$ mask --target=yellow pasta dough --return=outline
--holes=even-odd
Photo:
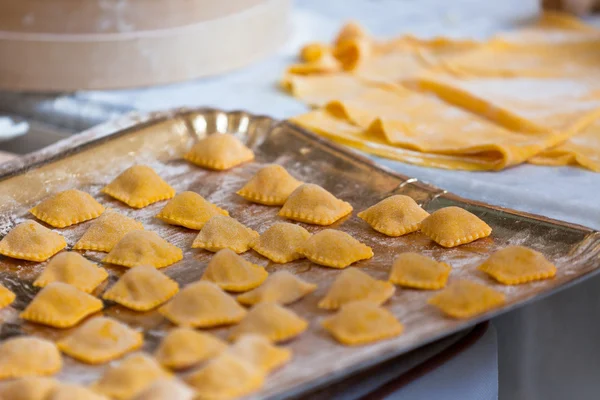
[[[61,235],[31,220],[27,220],[14,227],[0,242],[0,254],[13,258],[40,262],[46,260],[66,247],[67,243]]]
[[[399,236],[416,231],[420,228],[421,221],[430,215],[424,210],[410,197],[402,195],[395,195],[385,199],[363,211],[358,213],[358,217],[362,219],[370,225],[373,229],[386,235],[394,237]]]
[[[31,337],[17,337],[4,340],[0,345],[0,379],[15,378],[30,376],[46,376],[56,374],[62,367],[62,359],[60,353],[54,343],[39,338]]]
[[[264,372],[258,367],[236,356],[230,352],[224,352],[219,356],[212,360],[205,366],[189,375],[186,380],[190,385],[196,389],[199,400],[234,399],[251,393],[259,389],[263,384],[265,376]]]
[[[356,301],[345,304],[336,314],[323,320],[322,325],[332,336],[342,344],[351,345],[361,345],[394,337],[400,335],[403,330],[403,326],[392,313],[372,302],[367,300]]]
[[[91,386],[93,390],[116,400],[128,400],[135,396],[158,379],[171,377],[170,373],[165,370],[152,358],[142,353],[137,353],[129,356],[116,366],[109,366],[105,371],[102,377]]]
[[[258,232],[252,230],[233,218],[221,215],[218,215],[211,218],[203,227],[192,244],[192,248],[201,248],[209,251],[216,252],[222,249],[228,248],[238,253],[242,253],[250,249],[255,240],[259,237]]]
[[[371,248],[358,241],[348,234],[339,230],[325,229],[310,237],[298,251],[311,261],[317,264],[334,268],[345,268],[358,261],[368,259],[373,257],[373,252]]]
[[[136,165],[127,169],[118,176],[109,184],[102,189],[102,192],[134,208],[142,208],[159,201],[170,199],[175,196],[175,190],[167,183],[150,167],[143,165]]]
[[[212,134],[197,142],[184,157],[188,161],[200,167],[216,170],[227,170],[246,162],[254,160],[254,153],[237,138],[230,134]]]
[[[308,326],[308,322],[297,315],[292,311],[281,306],[275,303],[267,302],[261,302],[252,307],[245,318],[239,324],[232,328],[230,335],[230,339],[235,339],[246,333],[252,333],[262,335],[274,342],[285,341],[297,336],[306,330]]]
[[[189,387],[177,379],[173,378],[169,379],[161,378],[143,390],[132,399],[135,400],[194,400],[196,396],[195,392]]]
[[[239,190],[236,193],[247,200],[256,203],[268,205],[283,205],[291,193],[299,186],[303,183],[289,174],[283,166],[273,164],[262,168]]]
[[[521,284],[533,281],[546,279],[554,277],[556,273],[556,267],[550,262],[539,252],[529,248],[521,246],[509,246],[494,253],[485,261],[479,267],[480,270],[488,274],[499,282],[504,284],[511,285]]]
[[[226,248],[218,251],[212,258],[208,264],[203,274],[201,279],[215,283],[221,288],[228,291],[239,292],[250,290],[255,288],[263,283],[268,275],[267,271],[262,267],[245,260],[232,250]]]
[[[74,384],[63,384],[57,385],[59,386],[52,390],[49,396],[44,399],[47,400],[110,400],[106,396],[93,392],[92,390],[80,385]]]
[[[449,275],[452,269],[448,264],[442,262],[438,262],[430,258],[416,253],[409,252],[401,254],[395,259],[390,272],[389,281],[395,284],[410,288],[432,290],[436,290],[445,287]]]
[[[287,263],[299,259],[304,258],[304,256],[296,251],[307,241],[311,234],[301,226],[289,223],[275,223],[260,235],[259,239],[255,241],[252,248],[260,254],[274,262],[279,263]]]
[[[491,234],[492,230],[486,223],[467,210],[454,206],[439,209],[434,212],[421,223],[421,231],[431,239],[442,246],[448,248],[472,242],[478,239],[487,237]]]
[[[262,369],[266,374],[290,361],[292,353],[289,349],[275,346],[265,336],[254,334],[244,334],[238,338],[229,350],[235,355]]]
[[[129,267],[133,267],[143,265],[149,265],[158,268],[164,268],[182,259],[183,255],[182,250],[166,241],[154,232],[148,231],[140,231],[136,230],[128,233],[120,240],[102,261],[103,262]]]
[[[449,316],[455,318],[468,318],[485,312],[502,305],[505,303],[505,295],[487,286],[465,279],[453,282],[440,292],[429,299],[428,303],[436,307]]]
[[[109,289],[103,295],[103,299],[113,301],[126,307],[138,311],[148,311],[164,303],[176,294],[179,289],[179,284],[162,273],[152,266],[138,266],[129,270]]]
[[[238,302],[247,305],[253,305],[262,302],[271,302],[283,305],[290,304],[297,301],[316,290],[317,285],[304,281],[288,271],[278,271],[271,275],[267,279],[261,286],[246,293],[237,296]]]
[[[144,226],[139,222],[112,210],[108,210],[96,220],[92,224],[84,234],[74,246],[73,250],[90,250],[104,252],[110,252],[115,245],[122,239],[125,234],[135,230],[144,230]]]
[[[11,291],[7,288],[1,284],[0,285],[0,308],[3,308],[11,304],[12,304],[16,297],[16,295]]]
[[[176,325],[192,327],[200,327],[204,328],[216,326],[236,323],[243,319],[246,314],[246,310],[215,284],[205,281],[199,281],[191,284],[182,289],[172,300],[160,308],[159,312]]]
[[[54,227],[62,228],[99,217],[104,211],[104,207],[99,203],[89,194],[76,189],[71,189],[53,195],[46,199],[30,210],[32,214],[42,221]]]
[[[338,275],[325,296],[318,304],[318,308],[331,309],[337,309],[350,302],[360,300],[367,300],[379,305],[387,301],[395,292],[395,288],[392,283],[375,279],[363,272],[355,268],[348,268]]]
[[[227,344],[217,337],[211,334],[197,331],[190,328],[174,328],[163,339],[154,354],[156,360],[165,367],[173,369],[183,369],[188,368],[215,357],[227,348]]]
[[[229,216],[228,212],[205,200],[202,196],[194,192],[186,191],[177,195],[167,203],[167,205],[155,216],[159,219],[169,224],[182,226],[190,229],[199,230],[204,226],[209,219],[216,215],[222,215]]]
[[[61,282],[69,284],[89,294],[108,277],[107,271],[75,252],[62,252],[51,259],[34,282],[33,285],[37,287],[44,287],[53,282]]]
[[[143,334],[118,321],[107,317],[96,317],[87,321],[66,337],[58,342],[59,349],[66,354],[82,362],[89,364],[101,364],[119,358],[125,354],[141,347],[143,343]]]
[[[71,285],[61,282],[52,282],[43,288],[33,299],[20,315],[21,318],[32,322],[59,328],[68,328],[73,326],[86,317],[103,309],[103,305],[102,301],[93,296],[82,291]]]
[[[319,186],[314,184],[303,184],[296,189],[290,195],[279,212],[280,216],[297,221],[320,225],[330,225],[341,218],[351,213],[353,208],[350,204],[337,198],[326,190]]]
[[[302,75],[321,74],[327,74],[341,71],[342,66],[336,58],[330,49],[322,49],[322,53],[318,59],[290,65],[287,70],[288,74]]]
[[[0,388],[0,399],[5,400],[47,400],[48,395],[56,388],[59,383],[55,379],[42,377],[29,376],[29,377],[20,378],[6,383]]]

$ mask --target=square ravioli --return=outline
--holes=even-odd
[[[47,400],[50,393],[60,384],[55,379],[43,377],[28,376],[4,383],[0,388],[0,399],[7,400]]]
[[[167,301],[177,293],[179,289],[178,283],[174,281],[159,271],[155,267],[149,266],[138,266],[129,270],[111,287],[102,295],[103,299],[115,302],[130,309],[138,311],[147,311],[157,307]]]
[[[200,140],[185,154],[184,159],[200,167],[216,170],[227,170],[236,166],[254,159],[254,153],[237,138],[230,134],[222,134],[214,133]]]
[[[171,244],[154,232],[148,231],[139,231],[135,230],[128,233],[118,242],[102,261],[104,263],[108,263],[128,267],[133,267],[143,265],[149,265],[158,268],[163,268],[183,259],[183,253],[181,249]]]
[[[12,304],[16,297],[16,295],[10,290],[4,286],[5,285],[0,284],[0,308],[2,308],[6,307],[11,304]]]
[[[76,329],[69,335],[64,338],[57,343],[59,349],[64,353],[82,362],[89,364],[101,364],[119,358],[129,352],[137,349],[143,345],[143,337],[142,333],[132,329],[126,325],[116,320],[106,317],[97,317],[89,320]]]
[[[422,221],[430,215],[424,210],[410,197],[402,195],[395,195],[387,198],[359,213],[357,216],[365,221],[375,230],[388,236],[397,237],[419,230]]]
[[[378,280],[355,268],[349,268],[340,273],[332,284],[324,298],[318,304],[318,308],[329,309],[337,309],[350,302],[360,300],[368,300],[379,305],[385,303],[395,292],[395,288],[393,284],[389,282]]]
[[[197,399],[194,391],[187,385],[175,378],[160,378],[140,392],[132,400],[192,400]]]
[[[21,336],[20,337],[10,338],[0,343],[0,379],[15,378],[30,376],[44,376],[53,375],[62,369],[62,358],[58,349],[54,343],[40,338]]]
[[[190,229],[199,230],[215,215],[222,215],[229,216],[228,212],[209,202],[200,195],[194,192],[186,191],[177,195],[172,199],[165,206],[155,217],[169,224],[182,226]]]
[[[182,289],[173,299],[159,309],[159,312],[173,323],[180,326],[195,327],[205,328],[236,323],[243,319],[246,314],[246,310],[215,284],[207,281],[200,281],[191,284]]]
[[[176,328],[169,331],[167,335],[161,341],[154,354],[157,361],[167,368],[174,369],[185,369],[201,363],[217,356],[227,348],[227,343],[215,336],[211,334],[194,330],[190,328]]]
[[[449,248],[472,242],[478,239],[487,237],[491,234],[492,230],[486,223],[470,212],[458,207],[452,206],[439,209],[434,212],[421,223],[421,232],[440,245],[444,247]]]
[[[486,273],[502,284],[513,285],[526,283],[538,280],[548,279],[556,276],[556,267],[544,257],[541,253],[529,248],[521,246],[509,246],[494,253],[477,268]]]
[[[290,304],[297,301],[316,290],[317,285],[305,281],[299,278],[288,271],[278,271],[271,275],[267,279],[261,286],[243,294],[237,296],[237,301],[245,305],[253,305],[262,302],[271,302],[283,305]]]
[[[360,242],[348,234],[339,230],[325,229],[310,237],[298,251],[311,261],[316,264],[329,267],[343,269],[358,261],[369,259],[373,257],[373,252],[371,248]]]
[[[222,249],[213,256],[207,266],[200,280],[206,280],[214,283],[224,290],[236,292],[241,292],[256,288],[264,282],[268,275],[264,267],[251,263],[247,261],[230,249]]]
[[[116,400],[128,400],[132,398],[149,386],[155,381],[162,378],[171,378],[171,374],[165,370],[151,357],[142,353],[137,353],[129,356],[120,363],[114,366],[109,366],[105,371],[102,377],[91,386],[92,390]]]
[[[428,303],[438,308],[447,315],[454,318],[469,318],[505,304],[505,296],[504,294],[484,285],[468,280],[463,279],[453,282],[440,292],[429,299]]]
[[[56,228],[63,228],[99,217],[104,211],[104,207],[99,203],[89,194],[76,189],[71,189],[53,195],[46,199],[30,210],[33,215],[40,220]]]
[[[125,234],[135,230],[144,230],[144,226],[139,222],[133,219],[111,210],[107,210],[88,228],[84,234],[74,246],[73,250],[88,250],[104,252],[110,252],[117,243],[122,239]]]
[[[47,228],[32,220],[27,220],[14,227],[0,242],[0,254],[13,258],[31,261],[41,262],[46,260],[66,247],[67,243],[61,235]]]
[[[22,319],[33,322],[58,328],[68,328],[74,326],[86,317],[103,309],[103,304],[101,300],[82,291],[71,285],[60,282],[53,282],[44,287],[33,299],[20,315]]]
[[[306,330],[308,326],[308,322],[290,310],[283,307],[275,303],[264,302],[259,303],[252,307],[246,316],[239,324],[232,328],[229,338],[234,340],[245,334],[250,333],[262,335],[274,342],[286,341],[299,335]]]
[[[292,354],[291,350],[283,347],[279,347],[274,345],[264,336],[256,334],[244,334],[239,337],[231,347],[229,351],[238,357],[258,367],[266,373],[270,373],[271,371],[280,367],[291,360]]]
[[[345,304],[336,314],[323,320],[322,325],[332,336],[342,344],[351,345],[362,345],[386,339],[400,335],[403,331],[403,326],[392,313],[386,310],[375,303],[367,300],[356,301]]]
[[[61,282],[69,284],[89,294],[108,277],[107,271],[75,252],[62,252],[51,259],[34,282],[33,286],[40,287],[44,287],[53,282]]]
[[[201,248],[212,252],[216,252],[222,249],[228,248],[239,254],[244,252],[250,249],[252,245],[259,236],[258,232],[254,231],[233,218],[222,215],[218,215],[212,217],[203,227],[193,242],[192,248]]]
[[[175,190],[167,183],[150,167],[143,165],[136,165],[127,169],[118,176],[110,183],[102,189],[102,192],[124,203],[133,208],[143,208],[156,202],[169,199],[175,196]]]
[[[262,168],[239,190],[236,193],[245,199],[252,202],[267,205],[283,205],[291,193],[299,186],[303,183],[289,174],[285,168],[279,165],[269,165]]]
[[[395,284],[410,288],[432,290],[442,289],[446,284],[449,275],[452,269],[448,264],[442,262],[438,262],[428,257],[416,253],[408,252],[399,255],[394,261],[390,272],[389,281]]]
[[[221,399],[234,399],[251,393],[259,389],[263,385],[265,376],[264,372],[258,367],[240,358],[229,352],[224,352],[219,356],[212,360],[205,366],[187,376],[186,380],[197,392],[198,396],[198,400]]]
[[[96,393],[90,389],[84,386],[76,384],[68,384],[62,383],[55,388],[45,400],[109,400],[108,398],[100,394]]]
[[[320,186],[313,184],[303,184],[293,191],[288,198],[279,212],[279,216],[302,222],[319,225],[330,225],[345,216],[351,213],[353,209],[350,204],[337,198],[332,194]]]
[[[296,251],[309,239],[311,235],[307,230],[300,226],[295,224],[280,222],[282,223],[275,223],[264,232],[260,236],[254,243],[252,247],[256,252],[276,263],[287,263],[299,259],[304,258],[304,256]]]

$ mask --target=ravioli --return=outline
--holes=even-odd
[[[129,356],[116,366],[109,366],[105,371],[102,377],[91,386],[94,391],[117,400],[128,400],[135,396],[149,386],[155,381],[162,378],[169,378],[172,376],[165,370],[152,358],[142,353],[137,353]]]
[[[365,221],[375,230],[388,236],[397,237],[419,230],[421,222],[430,215],[424,210],[410,197],[402,195],[395,195],[385,199],[363,211],[356,215]]]
[[[143,208],[156,202],[169,199],[175,196],[175,190],[166,182],[150,167],[143,165],[136,165],[127,169],[118,176],[109,184],[102,189],[102,192],[124,203],[133,208]]]
[[[6,383],[0,387],[0,399],[7,400],[47,400],[48,396],[56,387],[59,383],[55,379],[42,377],[28,376],[29,377],[20,378]]]
[[[245,199],[252,202],[267,205],[283,205],[291,193],[299,186],[303,183],[290,175],[284,167],[274,164],[262,168],[239,190],[236,193]]]
[[[346,304],[334,315],[323,320],[322,325],[336,340],[343,344],[350,345],[362,345],[394,337],[400,335],[403,331],[403,326],[396,318],[393,314],[375,303],[367,300],[355,301]]]
[[[274,342],[279,342],[288,340],[297,336],[306,330],[308,326],[308,322],[297,315],[292,311],[281,306],[275,303],[265,302],[261,302],[252,307],[245,318],[239,324],[232,328],[229,338],[234,340],[244,334],[250,333],[262,335]]]
[[[310,237],[298,251],[315,264],[342,269],[358,261],[368,259],[373,257],[373,252],[371,248],[358,241],[348,234],[339,230],[325,229]]]
[[[375,279],[367,274],[355,268],[349,268],[343,271],[338,275],[325,296],[318,304],[318,308],[329,309],[337,309],[350,302],[360,300],[367,300],[379,305],[384,303],[395,294],[395,288],[392,283]]]
[[[167,301],[177,293],[179,289],[179,284],[163,274],[155,268],[151,266],[138,266],[129,270],[109,289],[103,294],[103,299],[113,301],[135,311],[147,311],[157,307]]]
[[[106,317],[97,317],[87,321],[67,336],[58,342],[57,345],[62,352],[82,362],[89,364],[102,364],[121,357],[125,354],[141,347],[143,343],[143,334],[114,319]]]
[[[190,229],[199,230],[204,226],[209,219],[216,215],[222,215],[229,216],[228,212],[209,202],[200,195],[194,192],[186,191],[177,195],[167,203],[167,204],[155,217],[169,224],[182,226]]]
[[[257,390],[263,385],[265,376],[264,372],[259,368],[229,352],[225,352],[211,361],[204,367],[190,374],[186,379],[187,383],[196,389],[198,396],[197,400],[220,399],[231,399],[240,397],[251,393]]]
[[[286,263],[303,258],[305,257],[296,251],[309,239],[311,235],[307,230],[300,226],[294,224],[280,222],[282,223],[276,223],[267,229],[252,246],[253,250],[274,262],[279,263]]]
[[[254,153],[237,138],[230,134],[212,134],[200,140],[185,154],[184,159],[200,167],[216,170],[227,170],[246,162],[254,160]]]
[[[556,267],[544,257],[541,253],[529,248],[521,246],[509,246],[494,253],[477,268],[486,273],[499,282],[508,285],[514,285],[552,278],[556,275]]]
[[[99,267],[76,252],[62,252],[51,259],[42,272],[33,283],[33,286],[40,287],[44,287],[53,282],[61,282],[69,284],[89,294],[109,276],[105,269]]]
[[[11,304],[12,304],[16,297],[16,295],[11,291],[7,288],[1,284],[0,285],[0,308],[2,308],[6,307]]]
[[[183,369],[188,368],[215,357],[227,348],[227,344],[217,337],[211,334],[197,331],[190,328],[176,328],[171,330],[163,339],[154,354],[156,360],[165,367],[172,369]]]
[[[128,233],[120,240],[101,262],[129,267],[133,267],[143,265],[149,265],[158,268],[164,268],[182,259],[183,255],[182,250],[163,239],[157,233],[149,231],[142,231],[136,230]]]
[[[53,195],[46,199],[30,210],[33,215],[40,220],[56,228],[63,228],[99,217],[104,211],[104,207],[99,203],[89,194],[76,189],[71,189]]]
[[[317,285],[304,281],[288,271],[278,271],[271,275],[261,286],[246,293],[237,296],[238,302],[247,305],[253,305],[262,302],[270,302],[285,305],[290,304],[297,301],[316,290]]]
[[[93,296],[82,291],[71,285],[61,282],[52,282],[42,289],[33,299],[20,315],[22,319],[33,322],[58,328],[69,328],[79,323],[82,319],[103,309],[103,305],[102,301]]]
[[[83,386],[75,384],[66,384],[62,383],[50,393],[50,395],[44,400],[109,400],[108,397],[98,394],[87,388]]]
[[[191,284],[182,289],[172,300],[160,308],[159,312],[176,325],[191,327],[198,327],[205,328],[236,323],[243,319],[246,314],[246,310],[235,301],[234,299],[213,283],[205,281],[200,281]]]
[[[230,350],[234,355],[258,367],[266,373],[278,368],[290,361],[292,353],[289,349],[273,345],[267,338],[261,335],[253,334],[244,334],[239,337],[231,347]]]
[[[133,398],[133,400],[193,400],[196,396],[193,390],[182,382],[175,378],[169,379],[161,378],[146,388]]]
[[[49,341],[34,337],[26,337],[22,336],[4,340],[0,345],[0,379],[17,378],[28,376],[44,376],[53,375],[62,369],[62,358],[55,344]]]
[[[331,193],[319,186],[314,184],[303,184],[293,191],[288,198],[279,212],[280,216],[290,219],[302,222],[319,225],[330,225],[345,216],[351,213],[353,209],[350,204],[335,197]]]
[[[440,292],[429,299],[428,303],[436,307],[449,316],[455,318],[469,318],[505,304],[505,296],[504,294],[484,285],[465,279],[453,282]]]
[[[212,252],[216,252],[222,249],[228,248],[238,253],[242,253],[250,249],[255,240],[259,237],[258,232],[252,230],[233,218],[222,215],[218,215],[212,217],[203,227],[193,242],[192,248],[201,248]]]
[[[389,281],[395,284],[410,288],[430,290],[436,290],[441,289],[446,286],[447,279],[452,269],[448,264],[442,262],[438,262],[428,257],[416,253],[408,252],[401,254],[395,259],[390,272]]]
[[[439,209],[434,212],[421,223],[421,231],[431,239],[443,247],[449,248],[472,242],[478,239],[487,237],[491,234],[492,230],[486,223],[473,214],[459,207],[452,206]]]
[[[215,283],[221,288],[228,291],[241,292],[256,288],[264,282],[268,275],[267,271],[262,267],[245,260],[232,250],[227,248],[218,251],[212,258],[208,264],[203,274],[201,279]]]
[[[128,233],[135,230],[144,230],[144,226],[139,222],[131,218],[125,216],[115,211],[108,210],[96,220],[92,224],[84,234],[74,246],[73,250],[88,250],[104,252],[110,252],[117,243]]]
[[[32,220],[27,220],[14,227],[0,242],[0,254],[13,258],[31,261],[41,262],[46,260],[66,247],[67,243],[61,235],[47,228]]]

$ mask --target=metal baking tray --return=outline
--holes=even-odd
[[[184,260],[162,271],[183,285],[199,279],[212,253],[190,248],[197,232],[164,224],[153,217],[166,203],[161,202],[139,210],[130,209],[100,193],[101,188],[128,166],[143,163],[152,167],[178,191],[192,190],[229,211],[232,216],[261,233],[279,219],[278,208],[248,203],[234,193],[265,163],[280,163],[297,178],[320,185],[353,205],[355,213],[330,226],[349,233],[374,249],[375,257],[355,265],[375,277],[386,280],[393,258],[403,251],[416,251],[449,263],[454,268],[449,279],[466,278],[485,283],[507,295],[506,306],[472,319],[458,320],[447,318],[426,302],[433,292],[399,289],[386,305],[405,326],[405,332],[396,338],[360,347],[348,347],[338,344],[321,329],[319,321],[330,313],[315,306],[340,270],[316,266],[305,259],[282,265],[273,264],[251,251],[243,256],[273,271],[282,269],[289,270],[318,285],[317,291],[290,307],[311,322],[309,330],[288,344],[294,352],[293,361],[269,377],[263,389],[250,397],[285,398],[304,395],[309,391],[436,341],[439,350],[456,339],[439,340],[462,331],[480,322],[560,290],[596,273],[600,264],[600,234],[587,228],[471,201],[381,167],[352,151],[332,143],[290,123],[241,112],[226,112],[207,108],[140,115],[134,114],[97,127],[62,141],[44,150],[0,166],[0,238],[20,221],[31,217],[27,210],[49,194],[75,187],[89,192],[105,205],[142,221],[145,226],[184,250]],[[357,212],[393,194],[409,195],[429,211],[452,205],[463,207],[484,219],[494,229],[491,237],[452,249],[441,248],[418,232],[394,239],[377,233],[355,216]],[[558,272],[554,279],[517,286],[498,285],[476,269],[477,265],[496,249],[515,244],[528,246],[540,251],[557,264]],[[0,339],[20,334],[33,334],[56,340],[70,332],[20,321],[17,315],[37,292],[30,284],[45,265],[0,257],[0,281],[17,293],[18,299],[12,306],[0,311]],[[196,138],[219,132],[235,133],[254,150],[257,160],[226,172],[206,171],[184,162],[180,157]],[[145,349],[151,352],[170,326],[156,311],[137,313],[108,303],[104,313],[145,331]],[[58,378],[85,383],[96,380],[104,366],[87,366],[65,357],[66,363]],[[60,230],[71,247],[89,226],[88,222]],[[106,266],[112,277],[98,291],[103,290],[124,272],[120,267]],[[87,251],[85,256],[98,262],[104,254]],[[415,355],[414,351],[406,356],[406,368],[414,363]],[[313,233],[324,228],[302,224]],[[212,330],[219,335],[226,335],[227,328]]]

